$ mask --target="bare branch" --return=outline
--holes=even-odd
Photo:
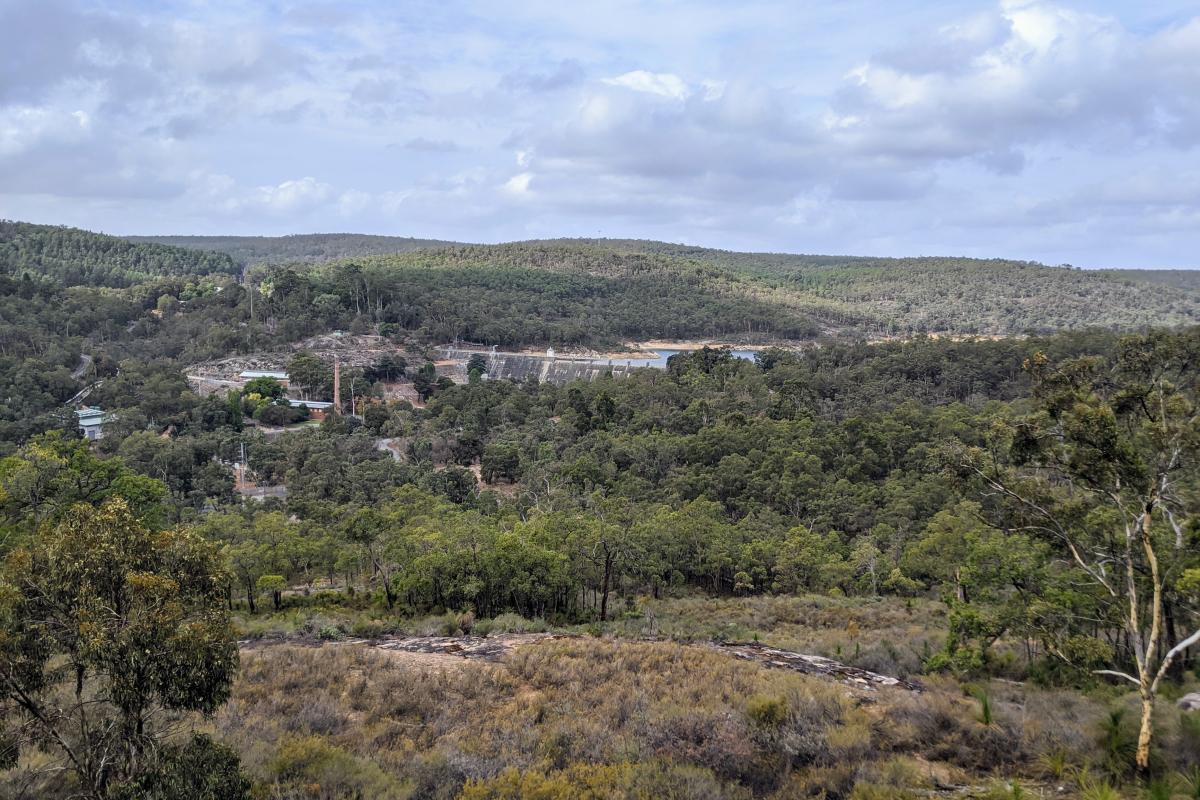
[[[1100,675],[1106,675],[1121,678],[1127,680],[1135,685],[1140,686],[1140,681],[1136,678],[1126,673],[1115,670],[1092,670],[1093,674]]]

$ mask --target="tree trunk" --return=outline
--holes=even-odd
[[[1171,652],[1179,641],[1175,620],[1174,605],[1169,594],[1164,601],[1164,619],[1165,639],[1163,652]],[[1186,665],[1186,650],[1182,657],[1176,659],[1169,668],[1168,675],[1175,679],[1182,679]]]
[[[387,607],[390,610],[394,608],[395,600],[395,595],[388,579],[386,575],[382,575],[382,583],[385,595],[385,599]]]
[[[1152,732],[1152,721],[1155,697],[1148,686],[1144,686],[1140,691],[1142,704],[1141,719],[1136,754],[1136,764],[1138,772],[1144,776],[1149,773],[1150,747]]]
[[[602,595],[600,613],[600,622],[607,621],[607,610],[613,564],[612,556],[606,556],[602,589]]]

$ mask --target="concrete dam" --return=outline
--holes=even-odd
[[[615,377],[622,377],[638,369],[650,368],[665,369],[668,358],[681,351],[674,349],[654,349],[654,357],[628,358],[597,358],[573,355],[557,355],[551,349],[544,354],[519,353],[451,346],[439,347],[439,372],[457,381],[465,382],[468,378],[466,366],[468,360],[475,355],[483,355],[487,363],[486,373],[489,380],[512,380],[523,382],[531,378],[539,382],[563,384],[578,380],[592,381],[610,372]],[[734,351],[734,355],[740,358],[753,359],[754,353],[750,351]]]

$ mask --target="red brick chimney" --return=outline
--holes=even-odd
[[[334,413],[341,414],[340,383],[340,360],[335,358],[333,378],[333,404],[332,409]]]

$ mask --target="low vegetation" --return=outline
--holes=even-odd
[[[768,670],[701,647],[582,638],[525,645],[500,664],[466,662],[448,668],[359,647],[266,648],[245,657],[242,678],[214,724],[217,734],[243,752],[247,769],[276,798],[304,797],[305,788],[319,784],[328,796],[508,798],[529,797],[917,797],[970,785],[979,797],[991,796],[990,775],[1002,774],[1011,786],[1042,787],[1113,784],[1136,735],[1130,707],[1109,697],[994,682],[974,687],[928,677],[924,693],[885,689],[865,696],[819,678]],[[1161,764],[1183,775],[1196,765],[1195,734],[1165,718]]]

